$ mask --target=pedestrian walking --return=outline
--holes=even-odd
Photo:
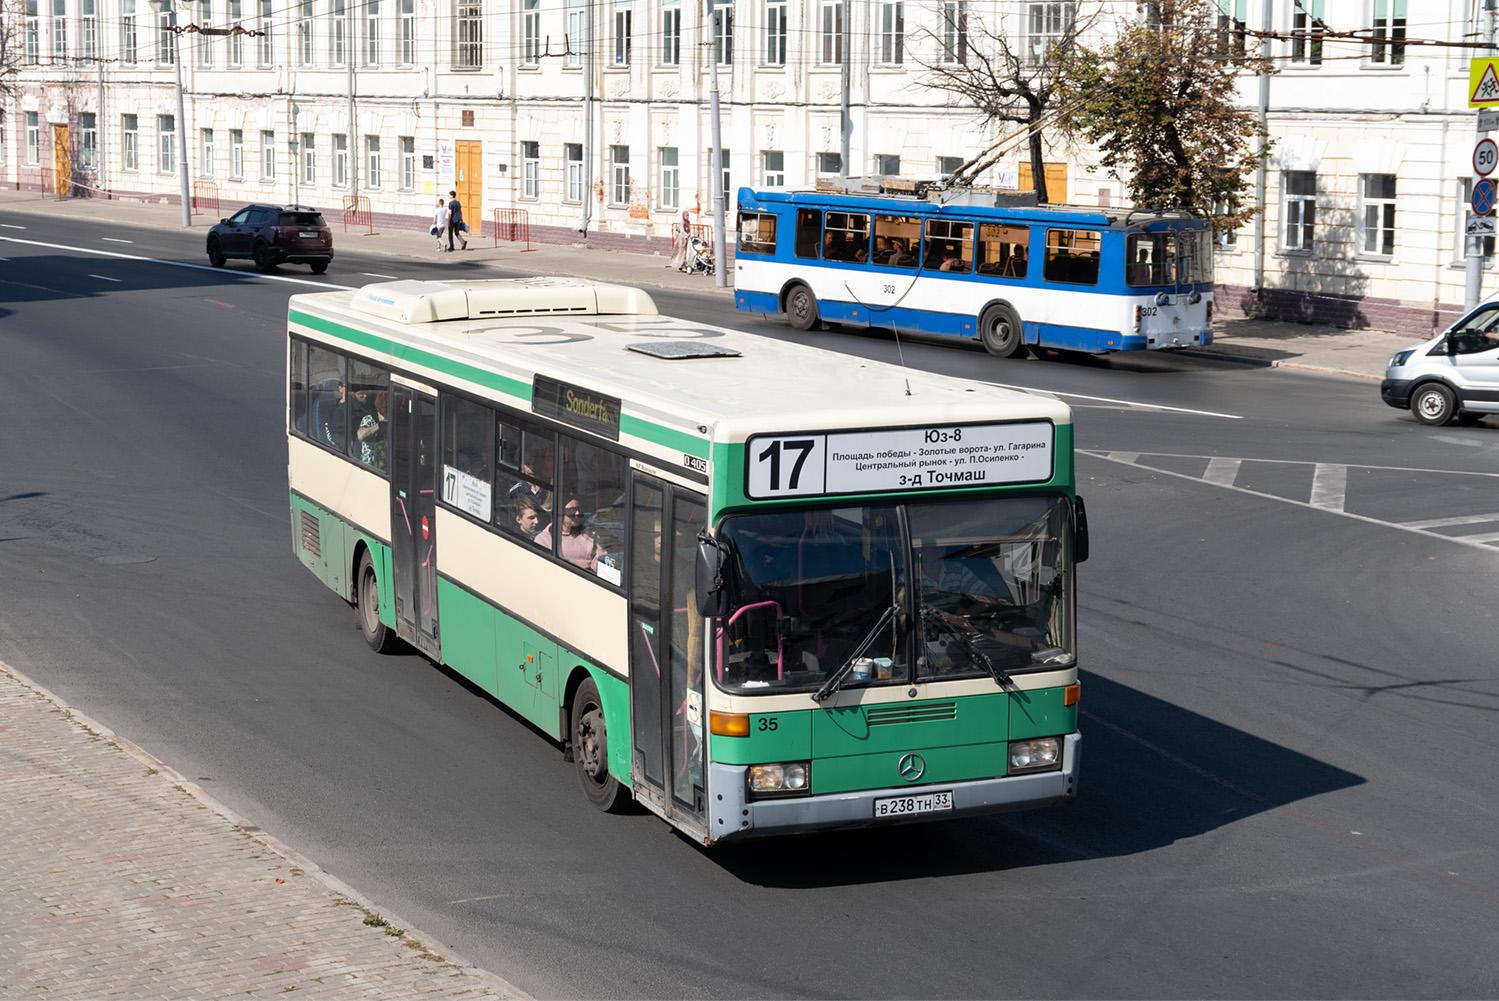
[[[680,271],[685,271],[690,237],[690,226],[688,210],[683,209],[678,227],[678,231],[675,235],[673,254],[667,266],[672,267]]]
[[[459,241],[463,250],[467,250],[467,241],[462,230],[466,228],[463,220],[462,207],[455,190],[450,190],[450,200],[447,205],[447,251],[454,251],[453,242],[455,238]]]
[[[447,202],[439,195],[436,200],[436,208],[429,233],[436,238],[436,249],[441,252],[445,249],[443,238],[447,228],[448,216]]]

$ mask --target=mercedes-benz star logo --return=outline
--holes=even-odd
[[[917,753],[906,753],[899,759],[897,770],[900,777],[909,782],[913,782],[921,778],[925,770],[925,760]]]

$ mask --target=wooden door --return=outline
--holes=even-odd
[[[455,189],[463,211],[463,217],[470,228],[469,237],[475,239],[482,236],[482,143],[478,141],[456,141],[455,146]]]
[[[67,125],[53,125],[54,139],[53,163],[54,167],[54,193],[65,194],[70,191],[71,181],[71,161],[69,149],[69,134]]]
[[[1047,162],[1043,164],[1048,201],[1055,204],[1065,204],[1067,200],[1067,191],[1068,171],[1066,163]],[[1029,191],[1034,187],[1031,164],[1028,159],[1020,162],[1019,167],[1018,190]]]

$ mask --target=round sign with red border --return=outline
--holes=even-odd
[[[422,537],[425,540],[429,538],[429,525],[428,518],[424,515],[421,519],[420,525]]]
[[[1475,174],[1481,177],[1486,176],[1493,172],[1499,164],[1499,146],[1492,139],[1484,138],[1475,145],[1472,158],[1472,163]]]

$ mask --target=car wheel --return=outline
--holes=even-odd
[[[209,262],[215,268],[223,267],[226,262],[226,258],[221,249],[218,239],[215,237],[209,239],[207,246],[207,254]]]
[[[997,357],[1010,358],[1022,355],[1025,351],[1022,324],[1012,309],[1003,305],[994,305],[985,310],[979,322],[979,337],[985,349]]]
[[[327,270],[329,266],[329,261],[318,261],[316,262],[311,262],[310,265],[311,271],[315,274],[324,274]]]
[[[808,331],[820,329],[820,315],[817,298],[806,285],[795,284],[787,295],[786,308],[788,319],[792,327],[801,331]]]
[[[253,247],[252,256],[255,269],[262,273],[270,271],[274,266],[268,246],[262,243],[258,243]]]
[[[1451,424],[1457,417],[1457,407],[1455,397],[1451,389],[1442,383],[1424,383],[1411,397],[1410,408],[1417,421],[1427,425],[1440,426]]]

